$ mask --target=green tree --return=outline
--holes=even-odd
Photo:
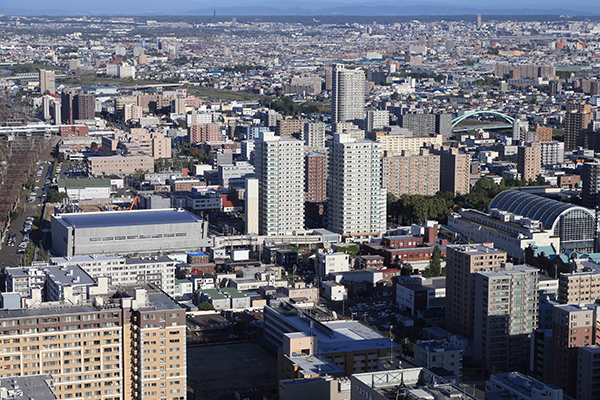
[[[441,264],[441,251],[438,246],[435,246],[434,250],[433,250],[431,259],[428,266],[423,272],[423,275],[427,277],[436,277],[442,275]]]
[[[214,309],[213,305],[205,301],[203,301],[198,305],[198,309],[202,311],[214,310]]]
[[[48,191],[47,196],[47,201],[50,203],[59,203],[64,199],[68,199],[68,197],[67,193],[63,192],[59,192],[57,188],[53,187]]]
[[[400,99],[400,96],[398,92],[394,92],[390,97],[390,99],[396,101]]]

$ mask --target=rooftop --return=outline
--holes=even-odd
[[[11,400],[15,399],[22,400],[54,400],[58,398],[53,391],[53,378],[49,375],[31,375],[24,377],[13,377],[0,379],[0,389],[7,389],[6,397],[3,396],[2,399],[7,400]]]
[[[189,211],[174,209],[159,209],[157,210],[134,210],[128,211],[98,212],[67,214],[63,214],[53,217],[62,224],[68,227],[77,228],[92,228],[115,227],[130,225],[149,225],[185,223],[187,224],[203,221]]]
[[[362,373],[351,375],[353,390],[363,391],[365,387],[390,400],[408,399],[447,400],[474,400],[475,398],[465,392],[424,368],[408,368],[410,369],[391,370],[368,373]],[[360,387],[358,383],[362,384]]]
[[[505,254],[505,251],[481,244],[470,244],[466,245],[450,245],[446,247],[449,248],[472,255],[497,254]]]
[[[496,208],[502,211],[507,211],[514,214],[523,216],[540,221],[548,228],[553,228],[558,217],[563,213],[572,209],[579,210],[585,210],[593,218],[592,211],[582,207],[569,204],[517,190],[507,190],[497,195],[491,202],[489,208],[491,209]]]
[[[56,282],[64,286],[76,284],[77,285],[95,285],[95,281],[87,272],[77,265],[70,265],[66,266],[60,266],[44,267],[49,277]]]
[[[533,388],[540,390],[545,388],[554,391],[562,390],[553,385],[547,385],[542,382],[530,377],[517,372],[508,372],[493,375],[490,377],[490,381],[504,387],[508,392],[518,393],[520,399],[530,399],[534,397],[533,392]],[[564,394],[563,395],[563,400],[573,400],[572,398]],[[488,396],[489,392],[493,392],[486,389],[486,399]]]

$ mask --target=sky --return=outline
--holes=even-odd
[[[504,0],[500,2],[496,0],[402,0],[395,1],[355,0],[340,1],[336,0],[294,0],[223,0],[218,2],[205,0],[179,0],[175,2],[167,2],[163,0],[107,0],[97,1],[65,0],[30,0],[26,2],[11,2],[0,0],[0,12],[9,15],[87,15],[150,15],[154,14],[187,15],[191,14],[208,15],[215,9],[219,15],[285,15],[289,14],[304,15],[430,15],[503,14],[544,14],[600,15],[600,1],[574,0],[566,2],[562,0]]]

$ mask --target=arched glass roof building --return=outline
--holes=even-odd
[[[490,203],[490,209],[496,209],[540,221],[546,229],[552,230],[555,236],[560,237],[560,251],[573,250],[580,252],[594,252],[594,233],[595,219],[594,212],[589,209],[516,190],[507,190],[497,195]]]

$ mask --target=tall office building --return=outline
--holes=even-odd
[[[482,19],[481,14],[477,14],[476,21],[477,30],[478,29],[480,29],[482,25]]]
[[[55,75],[54,71],[48,70],[44,70],[40,69],[39,74],[39,90],[41,94],[47,93],[46,91],[50,94],[55,94],[56,91],[55,86]]]
[[[382,185],[388,192],[393,194],[398,197],[404,194],[412,195],[417,194],[428,196],[432,196],[440,190],[440,155],[429,154],[429,149],[422,148],[418,154],[412,154],[410,150],[404,150],[401,155],[396,155],[390,151],[384,152],[384,156],[382,162]]]
[[[73,99],[72,103],[73,115],[73,120],[93,120],[95,117],[95,97],[92,95],[80,94],[82,93],[76,95]]]
[[[364,71],[360,69],[346,69],[345,65],[341,64],[334,64],[332,72],[332,122],[351,122],[364,120],[365,91],[366,79]]]
[[[415,113],[409,114],[400,115],[399,121],[401,126],[410,130],[414,136],[427,136],[435,133],[442,134],[442,136],[446,138],[450,136],[452,132],[452,115],[447,113],[439,114],[432,114]]]
[[[75,117],[73,113],[73,102],[77,92],[66,90],[61,93],[61,119],[63,123],[68,124],[72,124]]]
[[[564,123],[565,132],[564,137],[565,147],[569,149],[575,149],[579,146],[586,146],[586,135],[591,129],[593,118],[591,111],[591,106],[582,102],[579,103],[574,101],[567,104],[567,108]]]
[[[552,333],[552,362],[550,367],[552,371],[552,378],[551,383],[561,388],[568,396],[577,396],[578,382],[583,373],[578,368],[578,348],[583,346],[597,344],[597,335],[598,305],[594,303],[581,303],[558,305],[554,306]]]
[[[582,200],[582,206],[593,209],[600,205],[600,200],[599,196],[600,188],[600,163],[596,162],[584,162],[581,175],[582,185],[582,190],[581,194]]]
[[[302,141],[289,138],[282,138],[269,131],[259,132],[259,137],[255,142],[255,159],[256,175],[259,180],[259,231],[261,235],[289,235],[295,231],[304,229],[304,145]]]
[[[445,326],[448,331],[470,339],[474,338],[476,281],[475,273],[485,269],[501,267],[501,263],[506,262],[506,252],[480,244],[473,245],[455,245],[447,247],[446,260],[446,299]]]
[[[52,307],[44,303],[25,309],[0,310],[3,329],[3,338],[0,349],[4,356],[3,367],[0,371],[0,378],[42,374],[51,374],[55,381],[54,391],[59,399],[95,399],[112,400],[129,399],[134,400],[149,399],[182,400],[186,398],[186,349],[185,310],[171,298],[154,285],[141,285],[135,288],[117,288],[113,296],[98,296],[91,302],[79,305],[53,303]]]
[[[539,142],[534,142],[518,147],[517,156],[517,171],[523,180],[528,181],[530,180],[534,181],[536,180],[541,171],[541,155],[542,149]]]
[[[310,151],[305,154],[305,202],[320,203],[325,202],[327,198],[326,187],[327,165],[327,159],[325,155],[314,151]]]
[[[386,191],[381,185],[381,175],[382,153],[380,143],[368,140],[358,140],[347,134],[336,133],[330,144],[328,179],[327,185],[329,229],[355,241],[360,241],[379,236],[386,228]]]
[[[245,222],[246,234],[259,234],[259,183],[258,179],[250,178],[245,179]]]
[[[303,128],[301,135],[301,138],[309,149],[320,149],[325,147],[325,124],[322,122],[305,122]]]
[[[440,169],[440,191],[445,192],[450,192],[454,194],[466,194],[470,192],[470,155],[466,153],[461,153],[458,148],[444,148],[441,150]]]
[[[507,263],[503,267],[482,271],[478,271],[475,276],[474,353],[476,359],[480,360],[485,368],[500,371],[509,371],[526,368],[529,363],[530,355],[530,336],[537,327],[538,321],[538,269],[524,265],[514,265]]]
[[[577,393],[576,398],[580,400],[597,400],[600,396],[600,392],[598,384],[600,381],[600,369],[598,367],[600,360],[600,345],[595,345],[591,346],[586,346],[578,347],[578,370],[582,374],[578,377],[577,388]]]

